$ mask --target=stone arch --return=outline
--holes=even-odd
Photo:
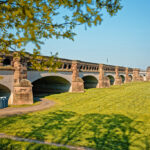
[[[131,81],[133,80],[133,76],[131,75],[129,75],[130,82]]]
[[[1,84],[0,85],[0,97],[5,97],[5,96],[9,98],[10,94],[11,94],[11,90],[7,87]]]
[[[11,65],[11,61],[10,58],[5,58],[3,61],[3,66],[6,66]]]
[[[68,69],[71,69],[71,64],[69,64],[68,67]]]
[[[114,76],[110,75],[107,75],[107,77],[108,77],[110,81],[110,85],[114,85],[115,80]]]
[[[147,78],[146,74],[143,74],[143,78],[145,82],[147,79]]]
[[[64,64],[63,70],[64,69],[68,68],[67,67],[67,64]]]
[[[62,77],[58,76],[45,76],[47,77],[43,77],[33,82],[32,81],[33,89],[33,95],[36,96],[44,96],[52,94],[67,92],[69,92],[71,85],[71,83],[66,79]]]
[[[96,77],[89,75],[83,77],[82,78],[84,82],[84,88],[87,89],[92,88],[96,88],[98,83],[98,79],[97,81]]]
[[[125,81],[125,76],[124,75],[120,75],[122,83],[126,82]]]
[[[72,81],[72,72],[59,72],[53,73],[55,72],[41,71],[28,71],[27,77],[29,77],[27,79],[33,83],[35,81],[40,79],[44,77],[55,76],[57,76],[63,78],[69,82],[70,82],[71,85]]]
[[[144,81],[144,75],[140,75],[140,81]]]

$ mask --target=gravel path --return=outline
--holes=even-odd
[[[49,108],[55,105],[55,102],[45,99],[39,99],[41,100],[40,104],[31,106],[21,107],[17,108],[13,107],[9,107],[2,109],[0,109],[0,117],[4,117],[16,115],[20,114],[24,114],[27,113],[41,110]]]
[[[16,141],[20,141],[32,143],[43,144],[52,145],[50,146],[64,147],[69,148],[71,150],[92,150],[94,149],[82,147],[78,147],[67,145],[53,143],[42,141],[30,139],[17,137],[15,136],[7,135],[3,133],[0,133],[0,138],[6,138],[11,139]]]

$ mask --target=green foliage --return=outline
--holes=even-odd
[[[8,134],[13,135],[29,138],[43,140],[70,145],[74,145],[85,146],[94,148],[98,150],[102,149],[105,150],[140,150],[138,149],[146,150],[150,149],[150,86],[150,82],[141,82],[137,83],[133,83],[127,84],[120,86],[112,86],[111,88],[101,89],[90,89],[85,91],[85,93],[69,93],[57,94],[46,97],[51,100],[55,100],[56,106],[47,110],[37,112],[24,115],[17,116],[4,118],[0,118],[0,131]]]
[[[37,1],[31,0],[0,0],[0,45],[0,49],[4,52],[8,51],[10,47],[12,50],[14,45],[17,49],[21,49],[23,47],[29,42],[33,42],[38,50],[43,42],[40,40],[44,38],[46,39],[55,37],[56,38],[60,38],[60,37],[72,39],[72,41],[74,36],[73,29],[78,25],[85,24],[89,26],[94,25],[100,24],[102,20],[101,15],[102,17],[101,10],[106,7],[107,12],[111,15],[116,14],[121,8],[120,4],[120,0],[79,0],[81,1],[75,0],[35,0]],[[64,9],[68,12],[62,16],[61,13]],[[60,19],[56,19],[58,15]]]
[[[38,52],[35,48],[33,53],[34,54],[30,56],[30,61],[32,65],[31,64],[31,69],[42,71],[43,70],[48,70],[50,73],[51,71],[55,72],[57,71],[55,70],[61,66],[61,61],[60,63],[58,56],[57,58],[58,53],[54,54],[56,55],[50,54],[52,55],[48,57],[42,56],[41,55],[39,50]]]
[[[19,51],[15,52],[13,52],[13,56],[14,58],[17,57],[22,59],[22,60],[26,59],[24,60],[28,59],[27,63],[28,62],[29,64],[29,61],[31,65],[27,67],[29,68],[28,69],[43,71],[44,70],[48,70],[49,72],[54,71],[52,72],[56,72],[56,70],[60,67],[62,63],[60,62],[58,56],[57,58],[58,54],[59,53],[54,54],[54,56],[51,52],[51,55],[47,57],[48,56],[42,56],[39,50],[35,49],[34,48],[33,54],[26,53],[24,50]]]
[[[9,53],[10,50],[20,51],[20,55],[24,55],[25,50],[25,46],[30,42],[35,43],[35,48],[33,51],[33,55],[34,55],[40,52],[40,45],[44,43],[43,40],[56,37],[56,39],[61,38],[67,38],[73,40],[75,35],[73,30],[77,25],[81,25],[83,24],[90,27],[94,25],[100,24],[102,20],[102,9],[106,9],[108,13],[112,16],[116,14],[121,8],[120,4],[120,0],[0,0],[0,52],[5,53]],[[35,62],[34,57],[32,58],[33,68],[41,70],[44,66],[48,64],[51,70],[55,70],[60,65],[53,62],[55,55],[51,56],[47,62],[42,61],[42,63]],[[63,15],[61,14],[63,10]]]
[[[0,149],[3,150],[69,150],[69,149],[64,147],[60,147],[52,146],[44,144],[40,144],[25,142],[21,142],[17,141],[4,138],[3,138],[1,139],[0,140]]]

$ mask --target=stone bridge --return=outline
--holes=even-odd
[[[55,72],[48,72],[47,70],[43,71],[32,70],[29,66],[32,65],[28,61],[22,62],[20,58],[13,58],[12,55],[5,56],[1,54],[0,71],[0,96],[9,96],[9,104],[26,104],[33,103],[33,96],[37,96],[48,95],[52,93],[71,92],[84,92],[84,89],[93,88],[104,88],[109,87],[112,85],[119,85],[130,82],[135,81],[150,81],[150,67],[145,71],[141,71],[140,69],[134,68],[130,68],[119,66],[115,66],[103,64],[99,64],[87,62],[79,61],[64,59],[60,59],[62,64],[60,68]]]

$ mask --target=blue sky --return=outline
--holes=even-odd
[[[60,40],[52,39],[48,39],[42,47],[42,55],[49,55],[49,52],[54,52],[52,53],[59,52],[59,57],[63,58],[93,62],[100,63],[107,63],[107,57],[108,59],[108,64],[115,65],[119,65],[132,67],[136,67],[144,69],[148,66],[150,66],[150,0],[122,0],[123,9],[115,16],[111,17],[105,14],[104,14],[102,23],[100,26],[89,28],[86,31],[84,26],[78,27],[75,31],[77,35],[74,42],[70,40],[66,39],[58,39]]]

